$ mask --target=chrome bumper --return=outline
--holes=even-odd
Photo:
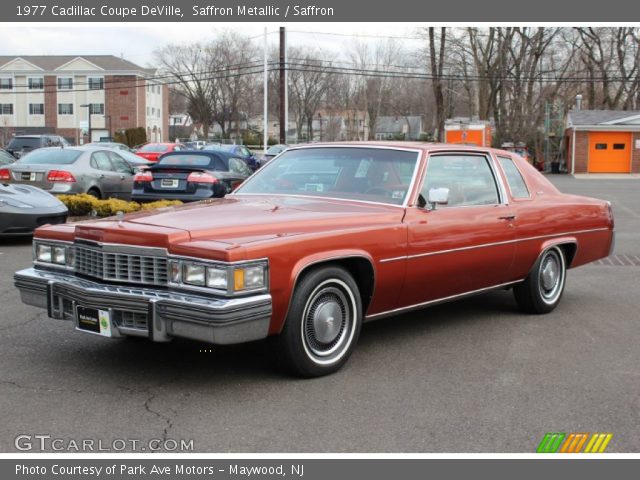
[[[76,321],[76,306],[108,310],[110,314],[112,336],[117,337],[125,335],[142,336],[158,342],[168,341],[175,337],[187,338],[214,344],[234,344],[265,338],[268,332],[272,309],[271,297],[268,293],[239,298],[219,298],[162,290],[105,284],[83,279],[68,273],[30,268],[14,273],[14,284],[20,291],[22,301],[26,304],[47,309],[50,318]]]

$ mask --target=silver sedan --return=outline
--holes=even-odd
[[[118,152],[112,149],[91,147],[42,148],[32,151],[14,163],[0,170],[0,182],[33,185],[53,194],[66,194],[87,193],[99,198],[115,197],[129,200],[132,192],[134,169]]]

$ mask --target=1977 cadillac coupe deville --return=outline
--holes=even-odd
[[[76,330],[109,337],[136,335],[158,342],[180,337],[216,344],[230,344],[274,337],[279,356],[294,374],[310,377],[333,373],[345,363],[355,347],[362,323],[496,288],[512,288],[519,307],[527,313],[548,313],[558,305],[564,289],[567,270],[607,256],[613,248],[614,220],[609,202],[560,193],[546,178],[515,154],[495,149],[453,145],[366,142],[310,145],[289,148],[224,198],[202,201],[196,204],[75,224],[45,226],[34,233],[34,266],[14,274],[23,302],[47,309],[50,318],[69,320]]]

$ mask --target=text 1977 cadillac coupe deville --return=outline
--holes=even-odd
[[[46,308],[50,317],[72,321],[75,329],[109,337],[135,335],[159,342],[181,337],[216,344],[230,344],[274,337],[282,360],[296,375],[317,376],[337,371],[353,352],[363,322],[498,288],[512,287],[519,307],[529,313],[548,313],[556,307],[563,293],[567,269],[607,256],[613,247],[614,222],[609,202],[562,193],[520,157],[506,151],[461,146],[397,143],[341,143],[293,147],[277,157],[227,197],[174,208],[76,224],[44,226],[34,236],[34,266],[14,274],[24,303]]]

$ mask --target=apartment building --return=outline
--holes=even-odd
[[[143,126],[146,130],[148,141],[169,141],[168,86],[161,84],[155,69],[147,69],[119,57],[107,55],[73,56],[57,56],[0,56],[0,130],[4,130],[4,139],[13,134],[29,134],[58,133],[77,145],[113,136],[116,131]]]

